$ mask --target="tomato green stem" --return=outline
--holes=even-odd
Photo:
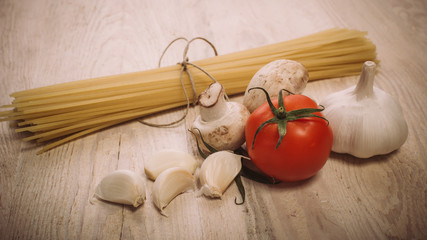
[[[279,138],[275,148],[276,149],[279,147],[283,139],[286,134],[287,128],[287,121],[294,121],[301,118],[314,117],[321,118],[329,123],[329,121],[325,118],[312,113],[320,112],[324,110],[324,106],[319,106],[322,108],[307,108],[295,110],[287,112],[285,108],[284,103],[282,91],[290,92],[282,88],[279,92],[278,103],[278,108],[276,108],[272,102],[268,93],[266,90],[260,87],[255,87],[248,90],[249,91],[256,89],[262,90],[266,95],[267,101],[270,108],[274,116],[274,117],[266,121],[259,126],[256,131],[254,137],[251,147],[253,149],[255,144],[255,140],[257,135],[266,125],[271,124],[277,124],[279,134]]]
[[[241,179],[241,172],[235,177],[235,181],[242,198],[242,200],[239,204],[237,201],[237,196],[235,199],[235,204],[238,205],[242,205],[245,201],[245,189]]]

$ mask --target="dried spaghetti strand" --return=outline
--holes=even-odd
[[[191,101],[215,79],[223,85],[228,95],[239,94],[244,92],[252,76],[262,67],[272,61],[280,59],[288,59],[301,62],[307,69],[310,77],[310,81],[331,78],[359,75],[364,62],[371,61],[377,62],[375,45],[366,37],[368,33],[355,30],[335,28],[299,38],[233,53],[225,54],[190,62],[186,59],[189,43],[184,51],[182,64],[156,68],[144,71],[89,79],[70,82],[15,92],[10,95],[14,99],[10,104],[1,106],[5,111],[0,112],[0,121],[18,121],[18,131],[28,131],[33,132],[33,136],[24,140],[35,140],[40,142],[55,141],[49,144],[48,149],[101,129],[128,121],[139,119],[150,114],[178,107],[189,106]],[[184,112],[184,118],[178,119],[178,122],[183,120],[188,112]],[[187,74],[183,74],[183,67],[185,67]]]

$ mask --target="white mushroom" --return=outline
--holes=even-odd
[[[245,124],[250,114],[244,105],[236,102],[227,101],[224,97],[224,87],[219,83],[213,83],[203,92],[199,95],[200,114],[195,120],[192,127],[195,129],[199,129],[205,142],[206,142],[217,150],[234,150],[240,147],[244,143],[245,139],[244,132]]]
[[[278,60],[271,62],[260,69],[253,77],[248,85],[244,96],[243,103],[250,112],[252,112],[261,105],[267,101],[264,93],[260,91],[247,91],[254,87],[261,87],[267,91],[271,98],[276,98],[281,89],[285,89],[295,94],[301,94],[304,90],[308,81],[308,71],[301,63],[290,60]],[[282,93],[286,95],[286,92]]]

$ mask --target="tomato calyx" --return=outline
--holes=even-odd
[[[267,91],[260,87],[254,87],[247,90],[250,91],[256,89],[262,90],[266,95],[267,101],[272,112],[274,117],[262,123],[257,129],[255,133],[251,147],[253,150],[254,146],[256,137],[259,132],[260,132],[262,128],[269,124],[277,124],[279,134],[279,138],[275,150],[279,147],[283,139],[286,134],[287,128],[287,121],[294,121],[302,118],[313,117],[320,118],[328,122],[329,126],[329,121],[323,117],[312,113],[314,113],[323,111],[325,109],[322,105],[321,108],[306,108],[289,111],[290,112],[286,111],[284,104],[282,91],[286,91],[289,93],[294,94],[284,89],[279,90],[278,105],[278,109],[274,106]]]

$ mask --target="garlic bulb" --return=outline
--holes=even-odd
[[[117,170],[104,177],[101,181],[97,186],[95,192],[95,196],[103,200],[111,202],[123,204],[132,205],[135,207],[137,207],[145,202],[146,196],[145,182],[143,178],[135,172],[128,170]]]
[[[358,84],[354,87],[332,94],[324,99],[319,103],[325,107],[323,113],[330,123],[334,136],[332,151],[340,153],[347,153],[360,158],[368,158],[375,155],[387,154],[397,149],[404,144],[408,135],[408,127],[403,115],[402,110],[398,102],[391,96],[382,90],[373,86],[376,64],[373,62],[369,61],[364,64]]]
[[[164,150],[155,153],[148,161],[144,163],[145,165],[145,172],[148,178],[154,181],[160,173],[169,168],[174,167],[181,167],[185,169],[189,172],[193,174],[197,167],[197,162],[195,158],[190,154],[185,152],[173,150]]]
[[[234,179],[240,171],[242,166],[241,163],[241,158],[240,156],[227,151],[220,151],[212,154],[207,157],[204,161],[201,167],[199,174],[199,179],[202,186],[201,189],[202,194],[213,198],[217,197],[221,197],[224,192]]]
[[[164,215],[163,209],[178,195],[187,191],[193,190],[195,186],[194,177],[191,173],[184,169],[179,167],[174,167],[165,170],[159,174],[155,181],[153,185],[152,194],[154,204],[160,211]]]

